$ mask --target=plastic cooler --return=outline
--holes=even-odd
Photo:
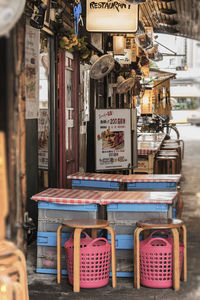
[[[154,234],[159,231],[154,231],[148,238],[140,242],[140,280],[142,285],[147,287],[156,288],[167,288],[172,287],[173,283],[173,240],[169,233],[165,230],[167,237],[165,238],[159,236],[153,237]],[[182,243],[180,243],[180,275],[182,270],[183,256],[183,252],[184,248]]]
[[[105,238],[100,238],[92,239],[86,235],[86,238],[81,238],[80,247],[80,288],[96,288],[104,286],[108,284],[111,261],[111,246]],[[67,270],[70,284],[73,285],[73,264],[74,246],[73,233],[69,239],[64,245],[66,256]]]

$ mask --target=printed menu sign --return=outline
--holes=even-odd
[[[25,50],[25,83],[26,105],[26,119],[33,119],[38,118],[38,110],[39,88],[39,53],[40,35],[40,31],[26,24]]]
[[[95,135],[96,141],[96,170],[117,169],[125,169],[131,166],[131,161],[131,114],[130,109],[96,109],[96,130]]]

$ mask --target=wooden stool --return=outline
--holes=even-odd
[[[0,274],[2,278],[5,277],[9,277],[13,279],[15,281],[19,281],[23,294],[22,300],[27,300],[29,299],[28,290],[27,280],[26,269],[26,263],[24,255],[13,243],[5,240],[1,240],[3,241],[0,241],[0,270],[1,268]],[[17,284],[15,287],[17,288]]]
[[[163,156],[159,155],[161,156],[157,156],[155,160],[155,174],[160,174],[165,173],[165,168],[163,173],[162,171],[159,164],[164,162],[165,164],[165,161],[167,165],[166,172],[168,174],[177,174],[177,158],[173,156]],[[171,165],[171,170],[170,167],[170,163]]]
[[[177,151],[175,150],[169,150],[165,149],[167,150],[160,150],[157,154],[157,156],[167,156],[165,157],[171,156],[176,157],[176,172],[177,174],[180,173],[180,166],[179,155]]]
[[[91,219],[74,219],[72,220],[63,220],[62,225],[59,226],[57,230],[57,283],[60,284],[61,282],[61,232],[63,227],[67,227],[74,228],[74,263],[73,288],[74,292],[80,292],[80,238],[82,230],[87,229],[92,229],[92,238],[97,238],[97,229],[105,229],[111,232],[111,245],[112,267],[112,285],[114,289],[116,286],[116,265],[115,242],[115,233],[113,229],[109,226],[109,222],[105,220]]]
[[[178,143],[180,146],[181,147],[182,159],[184,158],[184,141],[181,139],[177,139],[179,140],[173,139],[174,140],[168,139],[170,140],[164,140],[164,144]]]
[[[0,275],[0,299],[11,299],[20,300],[24,299],[24,296],[22,287],[19,282],[13,281],[11,278],[11,277]],[[14,297],[13,299],[13,295],[14,293]]]
[[[173,219],[167,218],[169,219],[152,219],[140,221],[136,222],[136,228],[134,232],[134,284],[135,288],[140,289],[140,246],[139,237],[141,232],[145,230],[156,229],[164,229],[171,230],[173,237],[173,287],[177,292],[180,288],[180,276],[179,253],[179,229],[182,229],[183,233],[183,243],[184,249],[183,266],[182,277],[183,281],[187,281],[187,237],[186,228],[182,220],[178,219]]]
[[[175,143],[171,144],[173,143],[169,143],[167,144],[163,144],[161,148],[163,150],[176,150],[179,155],[179,163],[180,169],[181,171],[182,163],[182,159],[181,148],[180,144],[179,146],[178,143]]]

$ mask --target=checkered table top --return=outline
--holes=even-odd
[[[144,192],[140,191],[128,192],[122,192],[118,191],[116,192],[108,192],[104,194],[102,200],[101,199],[101,204],[120,203],[161,203],[172,204],[177,197],[178,193],[176,192],[162,192],[158,191],[154,192]]]
[[[172,182],[179,183],[181,179],[181,175],[179,174],[131,174],[129,175],[124,175],[123,182],[132,182],[130,183],[139,182]]]
[[[124,175],[117,174],[113,174],[95,173],[88,173],[78,172],[67,176],[68,179],[72,179],[87,180],[104,181],[109,181],[122,182],[123,180]]]
[[[174,182],[179,183],[181,179],[181,175],[179,174],[133,174],[127,175],[113,174],[93,173],[88,173],[78,172],[67,176],[68,179],[89,180],[113,181],[122,182]]]
[[[151,134],[145,133],[141,133],[138,139],[138,155],[147,155],[155,153],[157,153],[160,148],[161,144],[165,137],[165,134],[163,133],[149,133]]]
[[[142,142],[138,141],[138,155],[146,155],[156,153],[158,152],[161,146],[161,142]]]
[[[49,189],[43,191],[33,196],[32,197],[31,199],[36,201],[41,200],[39,201],[44,201],[57,203],[64,204],[89,204],[94,203],[99,204],[101,200],[104,193],[104,192],[99,191],[87,190],[64,189],[53,188],[49,188]]]
[[[149,142],[162,142],[165,137],[166,134],[164,133],[141,133],[138,135],[140,135],[138,139],[138,141]]]
[[[129,192],[125,191],[107,192],[96,191],[86,190],[76,190],[64,189],[50,188],[31,197],[31,199],[37,201],[44,201],[62,204],[89,204],[94,203],[102,205],[102,204],[117,203],[163,203],[172,204],[174,200],[175,200],[177,196],[177,192],[144,192],[140,191],[134,192],[133,191]]]

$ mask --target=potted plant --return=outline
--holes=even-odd
[[[81,38],[75,35],[74,31],[67,31],[69,32],[65,32],[65,34],[61,37],[59,41],[60,49],[63,51],[68,51],[72,53],[76,51],[79,51],[80,55],[80,60],[83,62],[85,62],[89,60],[91,55],[91,52],[89,48],[88,49],[88,44],[85,40],[85,37],[81,37]]]

